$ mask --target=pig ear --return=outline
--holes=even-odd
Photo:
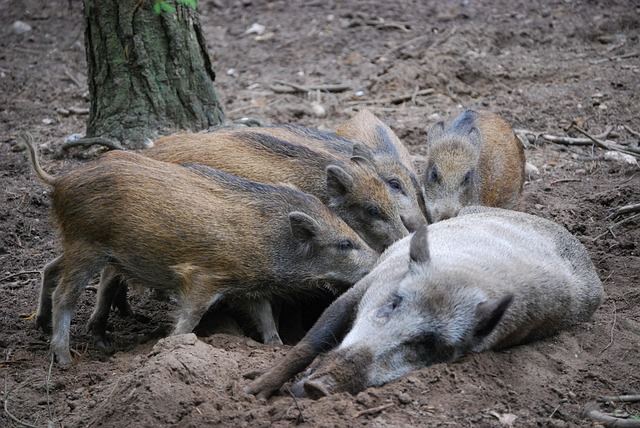
[[[374,159],[373,152],[369,147],[360,142],[354,142],[352,150],[352,161],[355,158],[362,158],[372,163]]]
[[[474,147],[478,147],[478,148],[482,146],[482,136],[481,132],[478,127],[474,127],[469,131],[468,136],[469,140]]]
[[[508,293],[501,298],[493,298],[478,304],[476,308],[476,314],[477,324],[474,331],[474,337],[478,339],[482,339],[490,334],[494,329],[502,318],[505,312],[512,302],[514,297],[513,293]]]
[[[427,263],[430,258],[427,235],[427,224],[425,223],[420,226],[414,234],[411,239],[410,244],[410,258],[412,263],[416,263],[420,264]]]
[[[427,132],[427,146],[431,145],[432,143],[441,139],[445,134],[444,126],[444,122],[437,122],[430,126]]]
[[[306,214],[298,211],[293,211],[288,214],[291,229],[294,239],[302,243],[307,243],[320,233],[320,228],[317,222],[313,218]]]
[[[341,167],[334,165],[330,165],[326,167],[327,189],[329,193],[332,197],[342,197],[352,192],[354,187],[353,178]]]

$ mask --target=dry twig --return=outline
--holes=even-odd
[[[303,93],[312,91],[337,92],[342,92],[350,90],[352,86],[345,84],[330,84],[312,85],[306,86],[284,81],[276,80],[273,85],[270,85],[270,89],[276,93]]]
[[[86,137],[71,141],[66,141],[60,145],[60,150],[64,152],[73,147],[80,146],[85,147],[89,147],[93,145],[101,145],[106,147],[112,150],[124,150],[123,146],[117,141],[109,139],[102,137]]]
[[[607,350],[613,343],[613,337],[616,323],[617,319],[617,308],[614,300],[613,302],[614,307],[613,320],[610,335],[610,341],[602,351],[600,352],[601,354]]]
[[[5,374],[4,387],[4,391],[5,391],[3,403],[4,411],[7,415],[12,420],[19,425],[30,428],[39,428],[34,425],[30,424],[19,419],[10,412],[8,407],[10,395],[25,386],[26,384],[31,382],[31,379],[27,379],[27,380],[17,385],[10,389],[7,388],[7,377]]]
[[[415,103],[415,97],[420,96],[429,95],[435,92],[435,89],[431,88],[425,88],[427,89],[418,90],[411,93],[392,98],[388,98],[369,100],[353,101],[347,102],[347,105],[360,105],[383,104],[399,104],[413,99]]]
[[[640,154],[636,153],[633,151],[619,147],[620,146],[613,146],[591,135],[574,124],[572,124],[569,129],[574,129],[588,138],[596,145],[606,150],[612,150],[631,155],[637,158],[640,158]]]
[[[23,275],[32,274],[39,274],[42,272],[40,271],[24,271],[16,273],[15,273],[2,278],[0,278],[0,282],[2,282],[15,277]]]
[[[623,395],[619,396],[604,396],[597,399],[598,402],[640,402],[640,395]]]
[[[630,217],[624,219],[613,224],[608,227],[606,231],[599,235],[593,238],[593,242],[597,240],[608,233],[610,233],[615,237],[616,237],[614,233],[613,232],[613,228],[617,227],[624,224],[632,221],[638,218],[640,218],[640,214],[637,214]]]
[[[593,420],[600,423],[606,427],[631,428],[640,428],[640,420],[626,419],[616,417],[602,413],[595,402],[590,402],[585,405],[583,412],[583,417]]]
[[[597,59],[599,60],[592,61],[592,64],[600,64],[605,63],[611,61],[616,61],[624,59],[632,58],[633,57],[640,56],[640,52],[632,52],[630,53],[612,57]]]
[[[359,412],[355,415],[355,418],[365,415],[370,415],[378,413],[388,409],[394,406],[394,403],[388,403],[383,405],[372,408],[366,409]]]

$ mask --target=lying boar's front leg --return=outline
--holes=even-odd
[[[244,388],[244,392],[255,395],[260,398],[267,398],[280,388],[283,384],[310,364],[318,354],[325,352],[335,347],[350,328],[355,318],[357,306],[366,288],[364,282],[352,288],[335,301],[325,311],[307,334],[281,361],[256,379]]]

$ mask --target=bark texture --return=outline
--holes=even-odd
[[[116,139],[131,148],[143,148],[147,139],[179,129],[199,130],[222,123],[224,116],[213,85],[215,78],[196,11],[174,3],[177,12],[157,15],[153,11],[153,0],[84,0],[86,26],[85,37],[91,105],[87,129],[87,137],[101,136]]]

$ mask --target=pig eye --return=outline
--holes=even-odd
[[[365,206],[365,213],[370,217],[378,219],[382,218],[382,211],[379,206],[370,204]]]
[[[401,183],[396,179],[392,179],[388,181],[388,183],[390,186],[392,188],[396,190],[401,190],[402,188]]]
[[[429,169],[428,174],[428,181],[432,183],[435,183],[439,181],[440,179],[440,177],[437,168],[434,166],[433,166]]]
[[[472,175],[472,171],[468,171],[465,175],[462,182],[462,185],[465,186],[469,184],[471,180]]]
[[[342,251],[347,251],[355,249],[355,245],[354,244],[351,240],[347,239],[342,239],[344,240],[339,241],[337,245],[337,248]]]
[[[395,309],[399,306],[403,299],[401,295],[394,294],[391,301],[387,304],[379,309],[377,313],[377,317],[382,318],[388,318]]]

